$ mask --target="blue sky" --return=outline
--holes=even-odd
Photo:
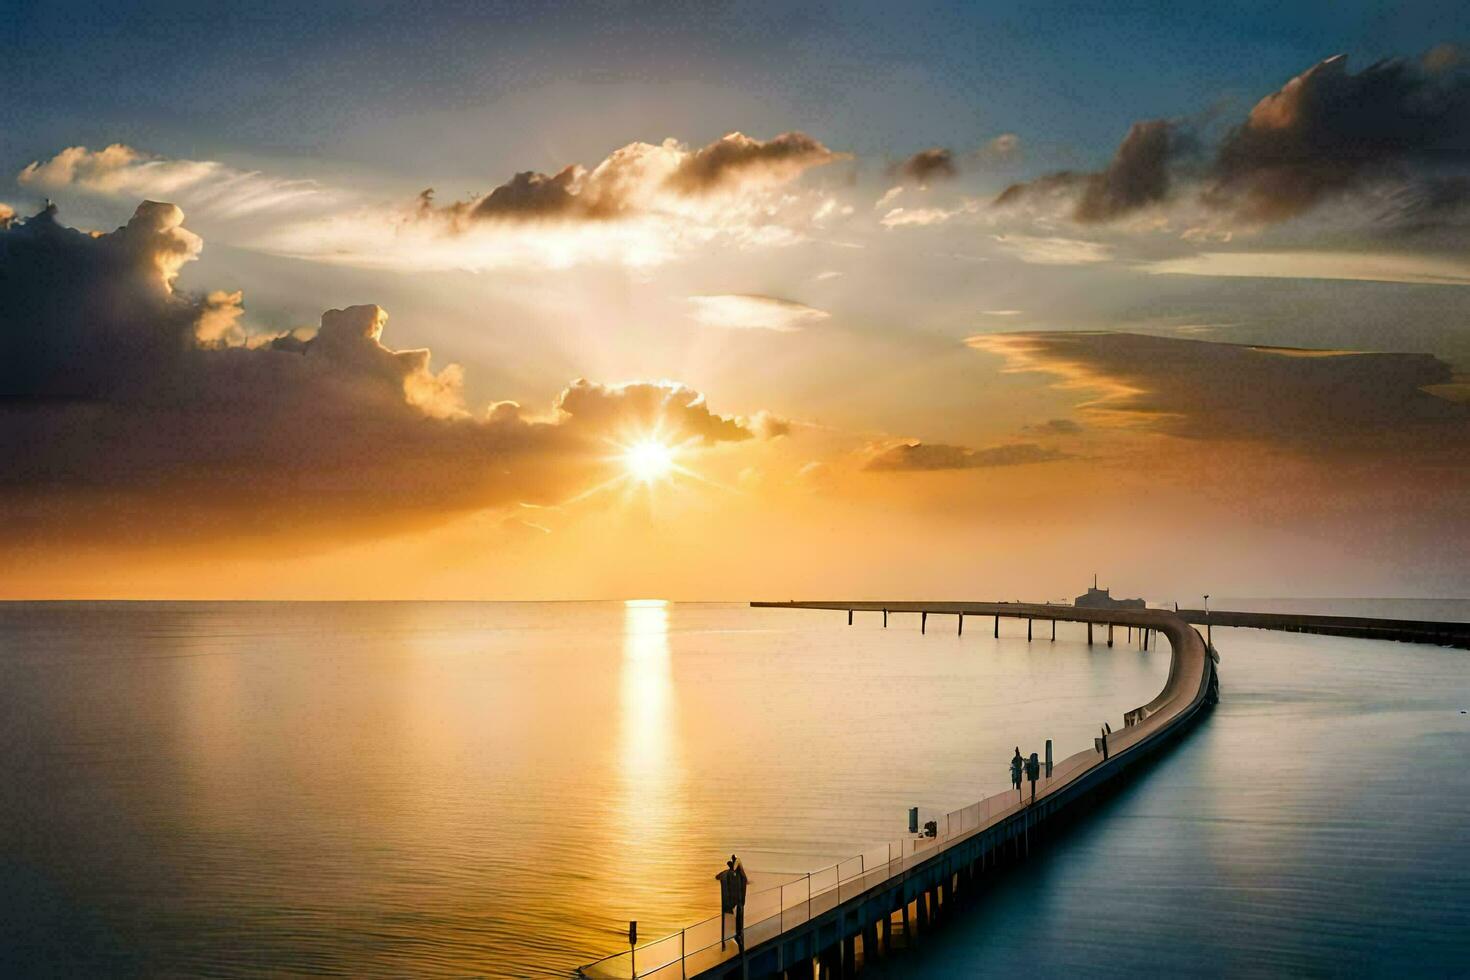
[[[1097,164],[1136,117],[1193,115],[1222,102],[1243,106],[1324,56],[1347,52],[1357,64],[1470,36],[1470,11],[1458,4],[1020,4],[250,3],[67,3],[6,0],[0,18],[12,45],[0,126],[0,154],[17,168],[63,144],[124,141],[176,156],[236,154],[316,158],[393,171],[465,176],[556,165],[559,159],[594,159],[632,139],[656,140],[671,134],[702,143],[732,129],[759,132],[800,128],[862,154],[897,154],[932,143],[972,143],[999,132],[1017,132],[1035,148],[1035,164]],[[459,120],[476,131],[448,134],[438,145],[395,145],[384,127],[420,114]]]

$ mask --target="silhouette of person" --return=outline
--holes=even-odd
[[[1018,746],[1015,749],[1015,753],[1011,761],[1011,778],[1013,786],[1018,791],[1018,800],[1021,796],[1022,775],[1024,766],[1024,761]]]
[[[734,937],[742,953],[744,948],[743,923],[743,915],[748,883],[748,875],[736,855],[732,854],[725,869],[715,875],[721,886],[721,899],[722,917],[733,912],[735,919],[735,930]],[[722,950],[725,945],[724,931],[722,926]]]

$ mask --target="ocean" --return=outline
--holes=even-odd
[[[629,919],[647,940],[714,913],[719,895],[713,876],[733,852],[763,881],[815,869],[903,835],[910,805],[933,817],[1007,786],[1009,756],[1054,741],[1059,759],[1089,744],[1099,725],[1152,698],[1168,672],[1168,648],[1143,652],[1118,629],[1114,648],[1086,644],[1082,625],[1040,626],[1028,644],[1023,622],[969,618],[960,637],[953,617],[893,616],[886,631],[878,614],[751,609],[736,603],[0,603],[0,780],[0,973],[26,975],[555,975],[624,946]],[[1458,972],[1470,942],[1470,715],[1466,651],[1222,628],[1222,704],[1156,765],[1025,865],[993,881],[990,896],[919,947],[883,964],[884,976],[972,975],[1011,968],[1047,975],[1154,970],[1199,974]],[[1318,599],[1309,612],[1351,611]]]

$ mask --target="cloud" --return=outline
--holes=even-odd
[[[173,159],[145,153],[117,142],[95,152],[82,145],[65,148],[48,160],[31,162],[16,177],[20,185],[53,192],[73,188],[94,194],[135,199],[139,197],[180,200],[199,211],[223,217],[240,217],[263,211],[299,208],[309,201],[324,205],[334,197],[313,181],[274,178],[257,171],[240,170],[215,161]]]
[[[1042,372],[1058,379],[1058,387],[1090,393],[1080,408],[1099,427],[1148,429],[1199,442],[1250,441],[1305,454],[1382,453],[1459,453],[1463,461],[1470,446],[1470,408],[1426,392],[1425,388],[1452,382],[1451,367],[1432,355],[1259,347],[1123,333],[1056,332],[977,336],[967,342],[973,347],[1005,358],[1008,370]]]
[[[1437,71],[1400,59],[1377,62],[1356,75],[1349,72],[1346,56],[1337,55],[1314,66],[1256,104],[1244,123],[1232,129],[1218,149],[1206,198],[1218,207],[1228,208],[1248,220],[1274,223],[1299,214],[1334,196],[1378,178],[1402,178],[1418,170],[1436,170],[1470,163],[1470,80],[1440,55],[1433,58]]]
[[[889,188],[874,204],[875,210],[887,207],[899,198],[902,194],[905,188],[900,184]]]
[[[1012,234],[994,236],[995,241],[1004,249],[1023,262],[1045,265],[1078,265],[1108,261],[1112,256],[1112,246],[1096,242],[1058,237],[1036,237]]]
[[[889,173],[919,185],[926,185],[937,180],[949,179],[958,175],[959,170],[954,154],[950,149],[941,147],[933,147],[920,151],[891,167]]]
[[[701,393],[673,381],[573,382],[543,418],[505,401],[478,412],[464,402],[461,371],[453,365],[434,371],[429,350],[396,350],[383,342],[388,314],[373,304],[326,311],[315,330],[248,336],[240,326],[241,294],[217,292],[194,297],[175,288],[179,270],[203,248],[175,205],[144,202],[124,228],[92,235],[61,226],[53,207],[0,232],[0,448],[9,463],[0,474],[0,497],[8,517],[0,539],[43,544],[74,538],[120,543],[282,536],[299,541],[341,538],[442,520],[453,514],[525,501],[554,503],[603,478],[608,441],[655,428],[673,438],[714,445],[779,435],[786,422],[762,412],[747,419],[712,412]]]
[[[556,411],[566,424],[598,434],[614,433],[628,437],[639,433],[657,430],[678,441],[692,440],[709,445],[746,440],[756,434],[755,428],[738,418],[715,414],[708,408],[703,394],[677,382],[667,381],[602,384],[578,379],[562,392],[556,403]],[[769,431],[769,423],[761,422],[762,433]]]
[[[1142,265],[1145,271],[1156,274],[1239,277],[1326,279],[1449,285],[1470,285],[1470,260],[1460,257],[1391,253],[1360,253],[1336,251],[1258,252],[1209,252]]]
[[[1014,443],[982,449],[972,449],[956,445],[937,443],[906,442],[883,449],[871,456],[863,468],[873,471],[929,471],[983,468],[1050,462],[1068,458],[1065,453],[1033,443]]]
[[[762,141],[737,132],[696,150],[670,138],[659,144],[636,142],[620,148],[589,170],[573,163],[552,174],[524,171],[482,195],[441,205],[430,187],[409,206],[361,207],[280,227],[253,244],[264,249],[297,257],[364,266],[415,269],[567,268],[593,262],[648,268],[716,242],[743,247],[777,247],[803,241],[805,231],[842,210],[831,195],[818,191],[800,192],[789,186],[806,171],[845,158],[805,134],[792,132]]]
[[[793,332],[826,320],[831,316],[828,312],[791,300],[756,294],[714,294],[688,297],[694,308],[692,315],[697,322],[707,326],[729,328],[770,330],[780,332]]]
[[[935,207],[929,208],[895,208],[886,213],[879,221],[886,228],[931,226],[944,223],[958,217],[977,213],[981,206],[979,201],[974,199],[966,199],[957,206],[949,209]]]
[[[1063,215],[1082,225],[1113,223],[1155,206],[1177,206],[1185,218],[1191,207],[1215,215],[1216,235],[1231,228],[1254,229],[1286,222],[1348,195],[1390,194],[1398,205],[1357,216],[1359,223],[1376,231],[1403,231],[1439,202],[1459,207],[1464,200],[1463,171],[1470,163],[1470,79],[1455,47],[1439,46],[1418,60],[1380,60],[1354,75],[1342,54],[1316,64],[1255,104],[1245,120],[1227,130],[1210,154],[1199,149],[1193,129],[1171,119],[1135,122],[1105,169],[1094,172],[1060,171],[1007,187],[992,203],[1001,210],[1027,205],[1042,216]],[[1186,220],[1186,229],[1200,230],[1199,222]]]
[[[995,206],[1005,207],[1036,198],[1062,198],[1070,202],[1072,219],[1083,224],[1107,222],[1164,200],[1170,191],[1169,163],[1180,151],[1181,139],[1174,124],[1167,120],[1152,120],[1134,123],[1106,169],[1093,173],[1059,172],[1008,187],[995,200]]]
[[[589,171],[574,163],[551,175],[529,171],[520,173],[481,197],[442,208],[434,207],[432,188],[420,195],[418,218],[447,218],[458,231],[468,222],[555,219],[574,221],[601,220],[650,211],[673,211],[687,206],[684,201],[731,194],[759,192],[787,184],[808,170],[844,158],[808,135],[792,131],[762,142],[735,131],[697,150],[669,138],[660,144],[632,143],[618,149]]]
[[[739,132],[733,132],[696,151],[683,153],[677,167],[668,177],[668,184],[686,194],[702,194],[750,185],[766,186],[784,184],[809,169],[842,159],[844,155],[835,153],[813,138],[801,132],[788,132],[766,141],[750,138]]]

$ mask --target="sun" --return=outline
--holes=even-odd
[[[629,475],[642,483],[649,484],[669,478],[676,466],[674,447],[656,439],[643,439],[628,446],[621,459]]]

